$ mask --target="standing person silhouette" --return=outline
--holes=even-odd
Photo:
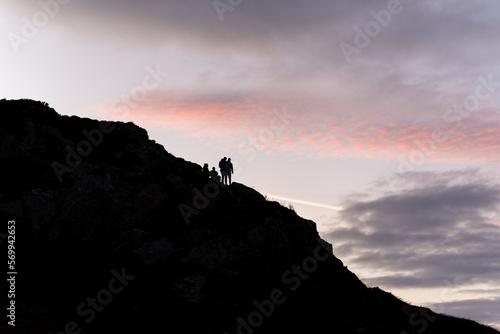
[[[224,185],[227,185],[227,158],[225,157],[219,162],[219,166],[221,173],[222,181]]]
[[[231,175],[233,172],[233,165],[231,161],[231,158],[229,158],[226,165],[226,171],[228,178],[229,182],[229,186],[232,182],[231,181]]]

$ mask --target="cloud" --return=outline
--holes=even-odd
[[[482,176],[476,169],[443,173],[426,172],[422,173],[413,172],[406,175],[405,179],[391,190],[384,190],[383,195],[367,196],[365,200],[348,199],[344,205],[345,209],[339,213],[339,222],[328,234],[329,241],[334,243],[337,255],[353,266],[373,273],[370,277],[365,278],[368,285],[379,285],[387,287],[410,288],[422,287],[427,288],[440,287],[445,279],[460,277],[463,282],[469,284],[497,284],[490,279],[500,274],[500,227],[490,222],[498,220],[500,212],[500,185]],[[380,187],[385,181],[376,184]]]
[[[474,320],[481,323],[489,325],[500,331],[500,316],[498,312],[500,309],[500,298],[493,298],[491,299],[473,299],[450,302],[434,304],[428,305],[432,309],[438,309],[442,308],[447,310],[447,313],[453,314],[453,315]]]
[[[442,120],[446,110],[475,92],[479,76],[491,75],[497,82],[500,77],[495,41],[499,25],[500,6],[489,1],[401,1],[403,10],[399,14],[391,16],[390,22],[355,55],[352,62],[347,62],[339,46],[341,42],[355,44],[356,28],[364,29],[368,23],[376,21],[372,12],[387,11],[388,1],[266,0],[244,1],[225,14],[222,23],[211,1],[198,0],[178,1],[87,0],[70,2],[62,7],[40,34],[52,29],[62,48],[81,50],[83,58],[90,63],[85,72],[94,70],[87,84],[94,86],[105,78],[127,79],[125,73],[149,65],[135,62],[139,59],[154,63],[161,61],[161,68],[171,72],[170,86],[151,94],[132,111],[119,111],[130,120],[157,120],[167,127],[174,123],[187,134],[209,138],[254,135],[266,126],[266,113],[252,110],[279,108],[286,105],[298,115],[296,124],[271,145],[268,149],[318,157],[350,156],[397,159],[401,154],[407,159],[418,147],[415,142],[430,140],[435,129],[451,130],[457,123]],[[498,91],[481,104],[480,111],[460,123],[454,137],[436,145],[436,149],[426,160],[458,161],[489,159],[498,143]],[[7,0],[5,5],[19,21],[7,30],[20,31],[22,16],[30,17],[41,8],[37,2]],[[75,73],[69,78],[83,78],[82,73]]]
[[[339,46],[341,42],[354,44],[355,26],[364,29],[366,24],[375,20],[372,13],[387,10],[388,1],[275,0],[271,2],[263,0],[245,1],[226,12],[222,23],[211,1],[198,0],[180,1],[145,0],[140,2],[131,0],[113,1],[88,0],[71,2],[61,7],[59,12],[50,23],[61,28],[60,35],[73,43],[78,41],[100,45],[103,41],[125,52],[130,45],[143,47],[145,52],[174,48],[186,55],[201,55],[201,60],[214,57],[217,70],[227,68],[236,59],[245,66],[243,73],[233,73],[236,77],[251,72],[260,79],[264,78],[276,85],[308,87],[307,83],[313,84],[312,91],[322,90],[335,95],[335,87],[341,87],[363,92],[365,97],[378,96],[383,92],[395,99],[402,95],[419,102],[431,101],[445,90],[467,91],[478,75],[498,70],[494,41],[500,24],[496,19],[500,13],[500,6],[485,0],[472,2],[463,0],[447,5],[430,0],[418,1],[401,1],[403,12],[392,16],[390,21],[355,58],[354,62],[348,64]],[[17,17],[30,16],[41,9],[36,2],[6,0],[6,5]],[[420,113],[428,111],[421,107]]]
[[[499,25],[500,6],[489,1],[401,1],[402,12],[391,16],[390,22],[355,55],[352,62],[347,62],[339,46],[341,42],[355,44],[356,28],[364,29],[368,23],[377,21],[373,13],[387,11],[388,1],[313,0],[244,1],[225,14],[222,23],[211,2],[199,0],[179,1],[146,0],[142,1],[69,1],[40,33],[52,29],[64,48],[80,50],[94,72],[86,78],[94,88],[99,81],[104,88],[103,78],[118,78],[125,82],[128,74],[158,62],[171,73],[168,83],[129,108],[117,107],[113,96],[104,97],[99,113],[102,117],[131,120],[143,125],[153,123],[184,135],[231,144],[257,136],[268,127],[273,108],[286,108],[297,117],[285,130],[263,146],[267,151],[303,155],[314,158],[339,157],[361,157],[373,159],[403,159],[415,167],[426,162],[493,161],[500,141],[500,112],[498,88],[480,106],[478,111],[466,118],[447,111],[456,104],[463,104],[467,96],[475,94],[479,76],[492,77],[495,84],[500,78],[495,40]],[[6,7],[20,20],[40,10],[38,3],[7,0]],[[83,79],[82,72],[67,76]],[[138,59],[150,62],[137,64]],[[11,28],[19,31],[20,25]]]
[[[206,139],[235,139],[244,136],[258,136],[261,129],[282,129],[290,120],[279,118],[286,106],[283,99],[278,96],[260,96],[249,92],[245,94],[238,92],[230,92],[216,93],[170,89],[172,90],[150,92],[147,98],[138,100],[119,98],[99,104],[98,111],[101,117],[135,122],[144,126],[153,124],[160,125],[171,131],[181,131],[190,136]]]
[[[476,320],[499,325],[498,303],[500,296],[496,277],[500,277],[500,226],[494,224],[500,216],[500,184],[484,175],[478,170],[459,170],[442,173],[432,172],[408,172],[404,178],[397,176],[376,182],[368,195],[347,198],[338,219],[327,234],[327,238],[334,246],[336,256],[340,258],[370,286],[379,286],[390,291],[406,289],[438,289],[441,293],[441,308],[436,311],[461,316],[472,317]],[[483,296],[484,300],[470,301],[472,295],[474,299]]]
[[[377,275],[367,280],[374,283],[402,287],[436,287],[446,277],[462,277],[470,282],[480,282],[491,276],[500,274],[500,228],[490,222],[498,219],[500,199],[500,186],[488,180],[480,178],[476,171],[466,171],[442,174],[432,173],[409,173],[404,182],[412,187],[364,201],[351,200],[340,213],[340,225],[329,233],[329,240],[336,240],[336,249],[339,256],[360,267],[369,268],[375,272],[389,272],[397,275]]]
[[[357,157],[395,159],[401,157],[415,166],[428,162],[493,161],[500,142],[500,113],[488,109],[463,117],[457,112],[442,111],[441,117],[409,120],[399,118],[390,113],[364,114],[346,114],[342,105],[327,98],[303,92],[290,95],[274,92],[244,89],[236,90],[188,90],[181,88],[168,87],[149,92],[146,98],[131,102],[118,98],[100,105],[100,117],[133,121],[144,126],[153,123],[174,131],[183,131],[187,135],[209,140],[224,139],[258,138],[262,131],[269,130],[271,120],[277,116],[272,111],[286,107],[293,117],[273,140],[264,144],[268,150],[315,157]]]

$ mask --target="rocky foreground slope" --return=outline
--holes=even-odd
[[[15,225],[15,299],[8,295],[11,284],[3,286],[0,302],[3,313],[15,301],[14,327],[7,324],[12,318],[3,317],[0,329],[1,333],[198,333],[449,333],[499,333],[472,321],[435,314],[431,310],[410,305],[377,288],[368,288],[333,255],[331,245],[320,239],[314,222],[302,218],[276,202],[268,201],[256,191],[240,184],[223,187],[207,178],[198,165],[173,156],[160,145],[149,139],[145,130],[131,123],[106,122],[59,115],[45,103],[28,100],[8,101],[0,102],[0,219],[5,235],[10,225]],[[4,236],[1,240],[5,253],[7,240]]]

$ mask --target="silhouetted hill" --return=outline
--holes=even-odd
[[[499,333],[494,330],[471,321],[435,314],[431,310],[410,305],[377,288],[368,288],[331,253],[331,245],[320,239],[314,222],[302,218],[276,202],[268,201],[257,191],[237,183],[225,188],[204,177],[200,166],[169,154],[162,146],[149,139],[145,130],[131,123],[114,122],[106,123],[75,117],[61,116],[44,103],[28,100],[11,101],[1,100],[0,105],[0,218],[3,226],[15,219],[16,331],[2,321],[2,333],[219,333],[450,333]],[[3,292],[0,299],[4,313],[10,300]]]

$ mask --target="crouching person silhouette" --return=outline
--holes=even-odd
[[[210,172],[210,176],[212,179],[213,180],[217,182],[220,182],[221,179],[219,175],[218,176],[218,172],[214,169],[216,168],[214,166]]]
[[[205,163],[202,169],[202,170],[204,177],[209,178],[209,167],[207,163]]]

